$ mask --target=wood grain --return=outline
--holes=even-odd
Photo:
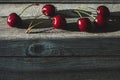
[[[42,39],[36,40],[38,39],[34,40],[8,40],[10,41],[5,40],[0,41],[0,56],[120,56],[120,50],[119,46],[120,46],[119,42],[120,38],[80,38],[72,39],[68,38],[70,39]]]
[[[8,2],[6,3],[10,2],[8,3],[13,2],[28,2],[26,3],[35,2],[39,2],[44,3],[48,2],[51,3],[49,2],[56,3],[119,3],[120,1],[118,0],[61,0],[63,1],[55,0],[0,0],[0,2]]]
[[[0,71],[5,71],[22,72],[33,72],[31,71],[40,72],[62,72],[66,71],[65,72],[69,71],[74,72],[75,70],[75,72],[90,70],[119,70],[120,68],[120,58],[118,57],[45,57],[41,58],[33,57],[32,58],[28,57],[24,58],[18,57],[8,57],[4,58],[6,57],[1,57],[0,60]]]
[[[118,70],[114,71],[112,70],[106,71],[102,70],[104,71],[86,71],[82,72],[84,71],[74,72],[54,72],[48,73],[32,72],[27,72],[29,73],[23,72],[10,72],[6,71],[8,72],[2,72],[1,70],[0,74],[1,72],[0,79],[3,80],[34,80],[32,79],[37,80],[81,80],[79,79],[84,80],[119,80],[120,78],[119,74],[120,74],[119,70],[117,71]]]
[[[79,57],[65,58],[67,57],[61,58],[54,58],[56,57],[50,58],[18,58],[13,57],[15,58],[0,58],[0,79],[3,80],[34,80],[32,79],[36,80],[40,79],[45,80],[67,80],[65,79],[74,80],[80,80],[78,79],[87,80],[119,80],[120,78],[119,74],[120,74],[119,70],[120,66],[120,58],[118,57],[113,58],[107,57]]]

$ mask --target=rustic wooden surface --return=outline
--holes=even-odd
[[[9,27],[6,23],[6,18],[1,17],[3,18],[0,18],[0,80],[119,80],[120,78],[119,76],[120,72],[120,47],[119,49],[120,43],[119,44],[120,38],[120,28],[119,18],[118,16],[117,21],[114,17],[111,18],[115,19],[115,20],[109,23],[109,26],[106,26],[106,28],[100,30],[98,29],[94,29],[87,32],[79,32],[77,28],[74,27],[76,27],[76,23],[77,18],[67,18],[68,25],[65,27],[69,28],[64,30],[58,29],[53,29],[50,24],[49,20],[45,18],[39,20],[42,21],[42,20],[48,22],[48,24],[39,25],[36,29],[32,29],[30,34],[26,34],[25,31],[27,29],[13,28]],[[25,18],[23,18],[24,22],[24,26],[27,26],[28,24],[32,19],[29,17]]]
[[[107,6],[110,10],[112,14],[113,15],[117,15],[115,14],[120,15],[120,10],[119,12],[120,4],[111,4],[107,3],[109,4],[104,3],[100,4],[86,4],[88,3],[84,4],[80,3],[81,4],[73,3],[72,5],[68,3],[63,4],[59,3],[55,4],[56,3],[50,3],[52,4],[56,7],[57,11],[57,13],[60,13],[65,15],[66,17],[70,18],[73,17],[71,18],[76,18],[80,17],[76,14],[72,12],[72,10],[78,8],[78,7],[87,6],[91,7],[96,8],[101,5],[103,5]],[[30,3],[28,4],[0,4],[0,11],[1,9],[0,14],[0,16],[7,16],[11,13],[14,12],[18,14],[20,14],[20,13],[26,6],[31,5]],[[42,3],[44,4],[40,4],[39,6],[33,6],[27,9],[21,16],[25,17],[29,17],[28,18],[32,16],[36,16],[42,14],[41,12],[41,8],[47,3]],[[86,9],[86,8],[84,9],[90,12],[93,12],[95,15],[95,11],[90,9]],[[119,18],[118,15],[117,17]],[[9,6],[9,10],[8,8]]]
[[[119,73],[120,75],[120,68],[119,70],[120,64],[120,58],[118,57],[70,57],[62,57],[60,58],[56,57],[52,57],[46,58],[48,57],[42,58],[34,58],[12,57],[14,58],[10,57],[6,58],[5,57],[1,57],[0,60],[0,74],[1,72],[0,79],[3,80],[34,80],[55,80],[67,80],[65,79],[74,80],[80,80],[78,79],[87,80],[119,80],[120,78]]]
[[[62,30],[60,29],[54,29],[50,26],[50,22],[46,25],[39,25],[38,28],[32,29],[30,33],[31,34],[26,34],[25,31],[25,29],[21,29],[8,27],[8,26],[5,21],[6,18],[1,18],[1,22],[0,37],[1,39],[0,44],[0,56],[104,56],[108,55],[111,56],[115,55],[118,56],[120,55],[120,50],[119,45],[120,47],[119,40],[120,40],[119,22],[109,22],[112,23],[110,26],[102,30],[92,30],[89,32],[80,32],[76,29],[69,30],[69,29]],[[67,19],[68,23],[68,26],[65,27],[76,27],[75,21],[77,20],[75,19]],[[25,20],[24,18],[23,20]],[[17,50],[17,54],[16,52]],[[8,53],[9,52],[11,53]]]
[[[63,1],[55,0],[0,0],[1,3],[10,3],[14,2],[15,4],[15,2],[20,3],[25,3],[23,2],[28,3],[34,2],[47,3],[113,3],[111,4],[116,3],[118,3],[116,4],[120,3],[120,1],[118,0],[61,0]]]
[[[55,0],[0,0],[1,3],[6,2],[4,3],[17,2],[23,2],[21,3],[26,2],[26,3],[35,2],[48,3],[113,3],[111,4],[116,3],[120,3],[120,1],[118,0],[61,0],[63,1]]]

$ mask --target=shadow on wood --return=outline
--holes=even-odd
[[[93,33],[105,33],[119,31],[120,29],[120,22],[118,21],[109,21],[107,26],[99,27],[98,27],[94,25],[92,26],[94,27],[90,28],[88,32]],[[94,23],[93,22],[93,24],[94,24]]]
[[[32,22],[33,22],[32,25],[34,25],[40,22],[42,23],[34,27],[35,29],[40,28],[46,28],[51,26],[51,25],[50,21],[51,23],[50,19],[44,19],[40,18],[42,19],[23,19],[23,23],[22,27],[17,27],[19,28],[23,29],[21,28],[25,29],[28,28],[29,24]]]
[[[65,16],[67,18],[79,18],[80,17],[77,13],[73,11],[75,9],[68,9],[64,10],[60,10],[56,13],[59,14],[61,14]],[[82,16],[85,17],[90,17],[86,15],[81,13]],[[89,11],[84,11],[87,12],[89,14],[93,14]]]

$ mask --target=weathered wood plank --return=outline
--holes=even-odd
[[[45,57],[41,58],[33,57],[32,58],[28,57],[24,58],[25,57],[1,57],[0,60],[0,71],[9,72],[39,72],[41,73],[46,72],[44,73],[53,72],[74,72],[74,71],[76,72],[89,70],[92,71],[97,70],[95,71],[100,70],[100,71],[107,70],[119,70],[120,68],[120,58],[118,57],[56,57],[58,58],[54,57]]]
[[[50,4],[50,2],[55,3],[120,3],[120,1],[118,0],[61,0],[63,1],[55,0],[0,0],[0,2],[8,2],[6,3],[11,2],[28,2],[28,3],[32,2],[36,2],[45,3],[49,2]]]
[[[89,80],[89,79],[96,80],[119,80],[120,78],[119,73],[120,75],[120,58],[118,57],[113,57],[115,58],[109,57],[75,57],[67,58],[69,57],[54,58],[56,57],[46,58],[27,58],[13,57],[4,58],[6,57],[1,57],[0,60],[0,79],[3,80],[34,80],[32,79],[37,80],[41,79],[44,80],[69,80]]]
[[[0,41],[0,56],[120,56],[120,50],[119,46],[120,46],[119,42],[120,38],[79,38],[73,39],[70,38],[66,39],[44,39],[28,40],[4,40]]]
[[[32,72],[16,72],[10,71],[12,72],[6,71],[7,72],[1,71],[0,70],[0,75],[1,73],[0,78],[2,80],[119,80],[120,78],[120,71],[118,70],[111,70],[107,71],[103,70],[104,71],[86,71],[82,72],[84,71],[74,72],[54,72],[48,73]]]

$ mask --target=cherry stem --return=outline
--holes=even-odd
[[[32,26],[32,23],[36,20],[32,20],[34,21],[31,21],[29,25],[27,31],[26,29],[26,33],[27,33],[34,27],[43,22],[38,22],[38,23]],[[40,15],[35,17],[34,19],[36,19],[43,15],[44,14],[40,14]]]
[[[30,5],[29,5],[23,9],[21,13],[18,15],[21,16],[25,10],[34,5],[32,4]]]
[[[33,19],[36,19],[42,16],[44,14],[41,14],[37,16]]]
[[[75,11],[80,17],[81,19],[82,17],[82,16],[79,12],[78,10],[74,9],[74,13]]]
[[[80,12],[89,16],[94,19],[95,19],[93,15],[91,15],[88,13],[84,11],[79,10],[79,12]]]
[[[31,21],[27,29],[31,27],[33,22]]]
[[[35,17],[33,21],[31,21],[28,27],[29,28],[35,20],[36,19],[43,15],[44,14],[40,14],[40,15]]]
[[[29,28],[24,32],[29,33],[30,30],[34,27],[44,22],[39,22],[35,24],[34,25],[29,27]],[[32,23],[31,21],[30,26]]]
[[[89,8],[93,10],[97,10],[96,9],[91,7],[86,6],[83,6],[79,7],[80,9],[83,8]]]

